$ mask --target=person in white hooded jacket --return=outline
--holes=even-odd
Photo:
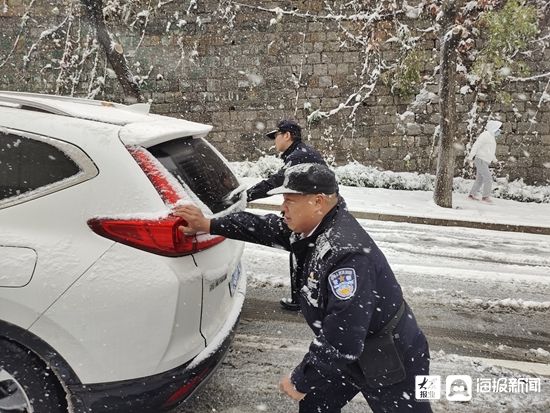
[[[476,178],[474,184],[471,189],[468,197],[469,199],[478,200],[475,195],[482,189],[482,202],[492,203],[491,199],[492,177],[489,168],[490,163],[498,161],[495,155],[496,151],[496,138],[500,133],[502,122],[494,120],[488,120],[485,131],[481,133],[473,145],[467,158],[470,163],[474,162],[476,169]]]

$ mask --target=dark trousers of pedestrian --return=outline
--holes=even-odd
[[[374,413],[432,413],[429,401],[416,401],[415,396],[415,375],[429,375],[429,349],[425,338],[422,334],[413,348],[405,356],[403,362],[406,372],[406,379],[399,383],[376,389],[366,387],[359,389],[347,380],[335,380],[327,386],[309,392],[299,405],[299,413],[340,413],[342,408],[361,391]]]

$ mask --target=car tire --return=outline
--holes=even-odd
[[[54,372],[46,366],[44,362],[31,351],[23,348],[8,340],[0,339],[0,411],[11,411],[23,413],[64,413],[68,411],[65,393]]]

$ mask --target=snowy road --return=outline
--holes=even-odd
[[[448,402],[445,398],[433,404],[435,412],[550,412],[550,380],[540,374],[550,375],[550,237],[545,236],[445,227],[437,227],[366,220],[361,222],[385,253],[395,272],[405,294],[429,340],[432,354],[432,375],[464,374],[483,379],[510,379],[528,377],[541,377],[541,393],[475,393],[471,403]],[[230,353],[219,371],[189,405],[179,409],[179,413],[234,412],[288,412],[297,411],[293,403],[279,395],[276,385],[279,376],[293,368],[306,351],[312,336],[301,316],[279,310],[277,300],[288,291],[288,256],[286,252],[248,244],[243,258],[249,277],[249,289],[240,327]],[[362,397],[357,397],[343,412],[369,412]],[[524,361],[528,363],[504,367],[504,363],[493,359]]]

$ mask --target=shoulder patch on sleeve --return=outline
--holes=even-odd
[[[333,293],[338,299],[342,300],[346,300],[351,298],[355,293],[357,289],[357,278],[355,270],[352,268],[342,268],[335,271],[328,276],[328,280],[330,284]]]

